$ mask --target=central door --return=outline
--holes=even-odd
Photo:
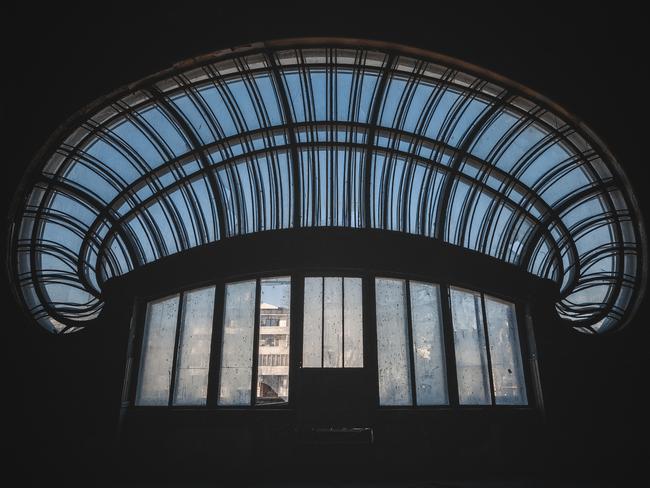
[[[367,312],[364,308],[364,280],[357,276],[306,276],[303,283],[302,352],[298,369],[299,383],[297,408],[301,425],[317,428],[340,428],[363,427],[368,425],[376,388],[368,367]]]

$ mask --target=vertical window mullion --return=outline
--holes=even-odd
[[[225,310],[225,284],[221,281],[216,287],[213,313],[212,332],[208,378],[208,384],[206,405],[216,405],[218,396],[219,380],[221,365],[221,347],[223,339],[224,316]]]
[[[136,356],[137,335],[136,331],[140,320],[140,311],[142,307],[140,300],[136,297],[133,301],[131,312],[126,358],[124,369],[125,373],[122,388],[121,402],[117,430],[117,439],[121,438],[126,416],[127,408],[130,404],[135,402],[135,387],[136,381],[133,381],[134,371],[138,369],[133,366],[138,364],[139,360]]]
[[[170,383],[168,405],[172,407],[174,397],[175,385],[177,373],[177,367],[181,329],[183,325],[182,320],[184,308],[184,304],[185,292],[182,292],[179,297],[179,303],[177,313],[174,345],[173,354]]]
[[[494,388],[494,383],[491,358],[489,336],[487,318],[485,307],[485,302],[484,295],[482,292],[480,295],[481,308],[483,323],[485,342],[486,354],[488,370],[488,376],[490,392],[491,405],[496,405],[495,393]]]
[[[345,284],[344,286],[345,281],[345,277],[342,277],[341,280],[341,350],[342,360],[341,367],[345,369]]]
[[[291,334],[289,338],[289,396],[288,401],[291,406],[296,395],[295,393],[297,385],[296,381],[298,368],[302,366],[303,358],[303,350],[304,304],[304,284],[305,276],[302,274],[292,274],[291,279],[290,294],[291,314],[290,318],[293,322]],[[291,362],[291,357],[296,358]]]
[[[410,280],[404,280],[405,286],[405,291],[407,327],[407,332],[408,336],[407,341],[407,345],[409,352],[410,362],[410,377],[411,383],[412,405],[417,407],[417,396],[415,370],[414,343],[413,337],[412,322],[411,305],[410,284]]]
[[[325,354],[324,356],[325,333],[325,327],[326,327],[324,318],[325,316],[325,277],[321,277],[321,298],[322,296],[321,303],[321,368],[325,367],[324,366],[324,360]]]
[[[520,341],[520,347],[526,358],[521,361],[525,364],[524,369],[524,378],[525,386],[528,392],[529,384],[534,393],[534,401],[540,411],[544,416],[544,405],[536,344],[534,330],[534,326],[529,296],[526,305],[522,307],[517,307],[517,324],[519,328],[520,338],[525,339]],[[523,320],[520,318],[523,314]],[[529,404],[531,403],[529,398]]]
[[[256,279],[255,298],[255,316],[254,314],[253,342],[252,374],[251,375],[252,379],[251,394],[251,406],[255,406],[257,398],[257,385],[259,373],[258,371],[259,347],[260,325],[260,314],[261,316],[260,303],[261,287],[260,278]]]
[[[378,367],[378,348],[377,331],[376,308],[376,292],[375,285],[376,275],[368,273],[363,275],[362,286],[362,294],[364,325],[364,348],[363,353],[364,367],[368,368],[368,373],[367,377],[374,379],[376,385],[372,403],[373,407],[376,408],[380,406],[380,394],[377,381],[379,376]]]
[[[445,343],[445,349],[447,380],[449,399],[450,406],[456,406],[460,405],[458,385],[456,358],[454,340],[454,334],[451,309],[451,297],[448,284],[440,283],[441,301],[441,311],[442,315],[443,339]]]
[[[123,401],[134,404],[135,402],[138,383],[138,375],[139,371],[143,366],[141,360],[144,335],[144,331],[146,324],[146,304],[136,297],[133,303],[133,311],[130,336],[129,341],[129,348],[127,348],[127,363],[125,369],[127,374],[125,380]]]

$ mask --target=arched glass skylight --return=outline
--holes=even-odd
[[[264,43],[196,58],[125,88],[93,104],[63,127],[37,160],[10,229],[10,268],[19,297],[42,326],[54,332],[74,331],[98,316],[102,308],[101,290],[105,281],[168,255],[231,236],[291,227],[336,226],[382,229],[426,236],[492,256],[558,283],[562,292],[556,311],[569,325],[586,332],[604,332],[625,322],[636,305],[643,284],[644,236],[635,200],[615,159],[591,132],[563,110],[528,89],[486,71],[434,53],[372,42],[305,39]]]

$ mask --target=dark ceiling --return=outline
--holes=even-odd
[[[81,107],[116,88],[167,67],[176,62],[202,53],[265,39],[307,36],[342,36],[385,40],[433,50],[492,70],[539,91],[585,121],[613,151],[635,187],[645,217],[650,216],[650,196],[643,186],[648,182],[646,152],[648,59],[641,40],[648,20],[639,11],[619,5],[607,9],[592,1],[585,10],[566,10],[568,3],[526,2],[526,8],[489,3],[444,5],[432,2],[396,2],[385,8],[377,2],[352,7],[353,1],[317,3],[301,1],[224,8],[179,2],[172,8],[155,3],[149,8],[108,4],[91,12],[88,1],[77,7],[38,8],[26,3],[3,16],[3,93],[2,108],[4,167],[0,197],[5,216],[15,188],[30,159],[56,127]],[[85,347],[85,336],[55,338],[28,321],[12,299],[4,307],[5,355],[9,361],[9,385],[3,387],[20,427],[14,450],[25,460],[52,456],[54,466],[75,455],[97,435],[105,407],[96,404],[101,395],[94,374],[100,367]],[[650,312],[646,299],[633,322],[619,333],[601,338],[576,337],[585,345],[579,356],[567,359],[572,395],[561,416],[573,436],[585,435],[584,448],[594,454],[576,453],[580,460],[609,463],[613,469],[631,469],[640,455],[631,445],[645,424],[642,406],[645,384],[647,331]],[[9,296],[7,279],[3,272],[3,295]],[[587,476],[591,467],[584,464],[582,473]],[[433,4],[428,10],[420,10],[424,3]],[[561,346],[553,354],[565,354]]]

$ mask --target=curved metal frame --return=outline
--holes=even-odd
[[[638,206],[625,176],[612,154],[582,122],[539,94],[491,72],[439,54],[388,43],[348,39],[317,38],[273,41],[213,53],[179,63],[174,67],[120,89],[86,107],[61,126],[33,160],[19,188],[10,215],[8,267],[15,294],[31,315],[52,332],[69,332],[91,323],[101,310],[103,282],[161,257],[234,235],[291,227],[342,226],[391,230],[427,236],[494,256],[561,285],[560,316],[571,326],[586,333],[623,327],[634,313],[644,292],[647,272],[646,239]],[[67,290],[67,299],[55,301],[51,293]],[[546,165],[532,182],[527,181],[537,165]],[[543,163],[547,151],[557,151],[556,160]],[[572,182],[585,182],[562,193],[559,188]]]

